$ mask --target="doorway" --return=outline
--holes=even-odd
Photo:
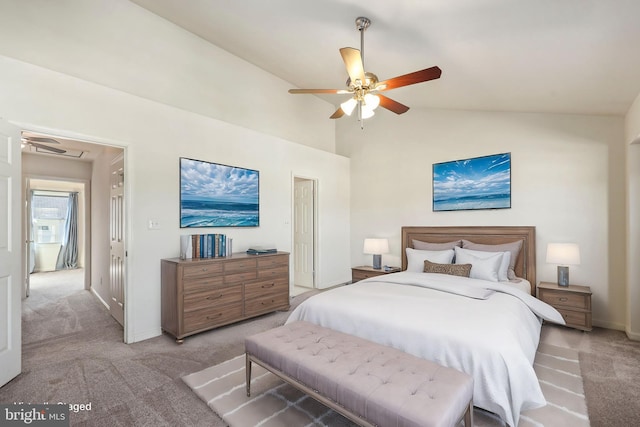
[[[123,312],[126,283],[124,276],[126,259],[122,259],[120,271],[124,274],[118,281],[121,298],[118,299],[120,310],[115,316],[110,304],[112,297],[111,256],[109,252],[110,236],[110,220],[114,212],[110,209],[112,164],[116,158],[120,160],[120,175],[124,176],[125,150],[119,147],[67,137],[24,130],[22,134],[22,166],[24,206],[23,217],[23,233],[25,245],[23,249],[24,296],[31,290],[29,280],[31,274],[45,274],[54,279],[51,257],[47,258],[42,253],[45,246],[51,246],[50,251],[54,252],[60,248],[59,237],[52,237],[60,224],[55,222],[55,218],[47,218],[36,224],[31,221],[31,201],[33,195],[54,198],[67,196],[74,192],[78,193],[79,199],[78,226],[78,266],[82,268],[81,289],[89,290],[124,328],[125,321]],[[125,247],[126,233],[123,227],[119,233],[119,242]],[[126,208],[122,202],[118,213],[120,219],[126,217]],[[120,198],[124,200],[124,182],[119,182]],[[52,215],[53,207],[46,205],[44,215]],[[122,339],[126,342],[126,327]],[[37,282],[42,287],[42,279]],[[27,225],[34,226],[27,229]]]
[[[59,277],[74,277],[69,288],[90,289],[90,270],[87,260],[89,237],[87,227],[88,204],[90,191],[88,181],[71,181],[25,177],[25,192],[26,212],[24,221],[26,238],[25,263],[25,295],[30,296],[32,289],[32,280],[35,279],[40,290],[50,284],[63,283]],[[62,274],[63,270],[78,270],[71,275]]]
[[[294,189],[293,194],[293,262],[294,278],[292,294],[296,295],[315,288],[316,254],[316,232],[317,180],[294,175],[293,182]]]

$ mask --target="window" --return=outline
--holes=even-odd
[[[63,239],[65,222],[67,214],[68,204],[68,193],[44,193],[34,192],[32,199],[32,214],[33,228],[35,232],[34,239],[36,243],[61,243]]]

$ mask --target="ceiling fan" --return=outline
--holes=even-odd
[[[51,146],[45,144],[45,143],[50,144],[60,144],[60,142],[52,138],[44,137],[35,137],[27,136],[22,138],[22,140],[25,144],[30,145],[39,149],[51,152],[53,153],[62,154],[66,153],[66,150]]]
[[[402,114],[409,110],[409,107],[379,93],[388,90],[436,79],[441,76],[441,69],[436,66],[385,80],[380,82],[375,74],[364,71],[364,32],[371,25],[371,21],[365,17],[358,17],[355,22],[357,28],[360,32],[361,50],[349,47],[341,48],[340,52],[349,76],[346,83],[348,89],[290,89],[288,93],[297,94],[312,94],[316,93],[331,94],[349,94],[353,96],[342,104],[329,118],[336,119],[346,114],[350,115],[357,106],[358,119],[363,129],[363,120],[373,116],[375,108],[380,106],[397,114]]]

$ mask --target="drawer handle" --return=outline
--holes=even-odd
[[[213,300],[221,298],[224,295],[222,294],[218,294],[220,295],[213,297],[215,296],[209,296],[205,299],[209,300]]]
[[[271,283],[269,284],[260,286],[264,289],[265,288],[270,288],[275,286],[275,283]]]
[[[564,302],[568,300],[568,298],[564,297],[562,297],[558,299],[560,302]]]
[[[262,301],[261,304],[263,305],[272,304],[276,301],[274,300],[269,301],[271,302],[266,302]]]
[[[202,271],[206,272],[207,270],[208,272],[208,268],[206,267],[202,267],[201,270]]]
[[[212,320],[218,318],[222,315],[222,313],[218,313],[212,316],[207,316],[208,321],[209,320]]]

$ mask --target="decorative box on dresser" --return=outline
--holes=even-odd
[[[352,267],[352,283],[368,278],[401,271],[400,267],[394,267],[389,270],[382,269],[375,269],[371,266],[359,266],[357,267]]]
[[[537,295],[539,299],[551,305],[561,313],[565,321],[567,326],[586,331],[592,330],[591,292],[590,287],[577,285],[561,286],[554,283],[546,282],[540,282],[538,285]]]
[[[184,337],[232,323],[278,310],[287,310],[289,306],[289,252],[278,252],[269,254],[251,255],[243,253],[235,253],[228,257],[214,258],[186,259],[175,258],[161,260],[161,324],[163,331],[173,335],[178,343],[182,343]]]

